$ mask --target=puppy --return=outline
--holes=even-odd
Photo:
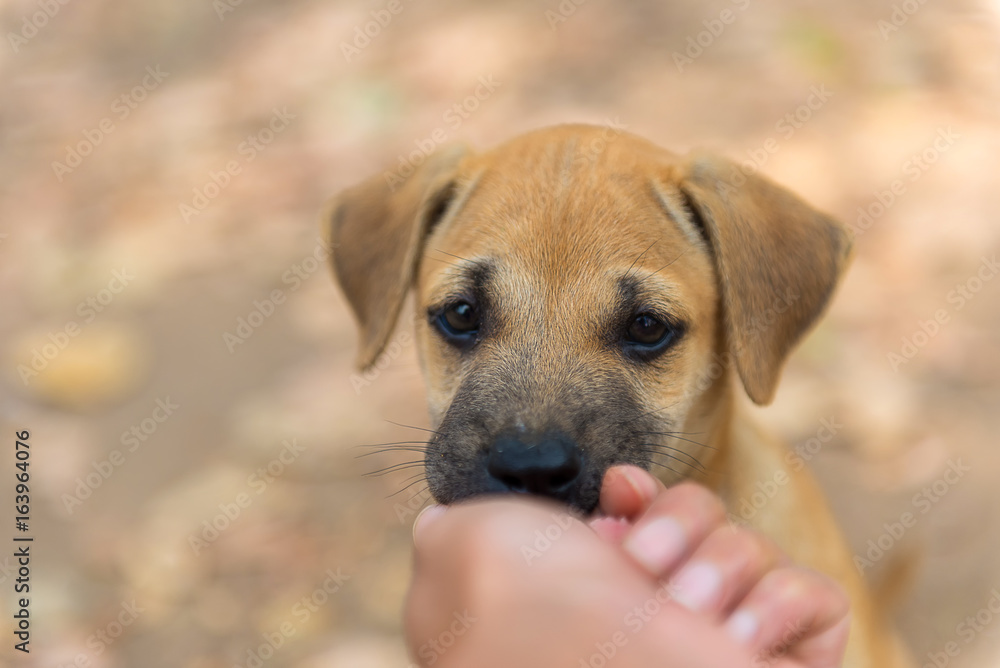
[[[336,196],[323,223],[332,246],[334,273],[360,326],[360,367],[372,365],[389,338],[409,290],[416,295],[416,334],[434,431],[426,450],[426,477],[435,500],[447,504],[485,493],[528,493],[551,497],[589,514],[597,506],[603,474],[612,465],[626,463],[652,470],[668,485],[689,477],[716,490],[734,514],[767,481],[779,481],[775,495],[750,520],[797,561],[833,576],[846,588],[854,603],[847,667],[889,668],[909,663],[864,585],[815,481],[798,460],[752,425],[742,393],[759,405],[772,401],[786,356],[825,309],[851,253],[850,237],[844,227],[775,184],[712,155],[678,156],[635,136],[602,127],[567,125],[530,132],[484,154],[450,146],[429,157],[408,176],[386,172]]]

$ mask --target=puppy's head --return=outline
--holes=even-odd
[[[405,179],[395,173],[375,177],[336,197],[325,225],[334,244],[334,271],[360,325],[360,366],[372,365],[388,339],[408,290],[416,294],[416,330],[435,432],[426,449],[426,476],[436,501],[448,503],[479,494],[513,492],[552,496],[588,513],[596,506],[603,474],[612,464],[629,463],[651,469],[665,478],[697,477],[714,455],[707,441],[723,417],[732,368],[755,403],[770,402],[786,355],[824,308],[848,257],[850,244],[844,229],[782,188],[713,156],[678,157],[634,136],[599,127],[563,126],[526,134],[488,153],[474,154],[456,146],[433,155]]]

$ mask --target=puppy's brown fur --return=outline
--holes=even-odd
[[[339,195],[326,222],[334,249],[334,271],[357,318],[361,334],[360,366],[371,365],[387,342],[408,290],[416,291],[416,331],[435,434],[427,446],[426,471],[432,494],[444,503],[495,490],[481,463],[485,453],[503,434],[562,434],[583,452],[583,471],[563,500],[587,512],[595,507],[604,470],[618,462],[649,467],[668,484],[687,477],[715,488],[734,513],[767,481],[786,481],[750,521],[798,561],[832,575],[846,587],[853,601],[853,627],[846,666],[907,666],[903,653],[872,601],[815,482],[798,461],[752,425],[736,382],[755,403],[771,401],[786,356],[824,309],[849,258],[851,242],[844,228],[780,187],[758,176],[744,177],[731,162],[705,155],[680,157],[632,135],[590,126],[561,126],[528,133],[484,154],[453,147],[432,156],[405,180],[379,175]],[[675,338],[665,351],[647,360],[629,354],[621,333],[636,312],[654,312],[669,322]],[[462,348],[446,341],[434,324],[438,313],[456,300],[476,302],[482,319],[474,342]]]

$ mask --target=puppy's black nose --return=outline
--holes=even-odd
[[[488,453],[487,470],[497,491],[504,491],[533,494],[566,500],[582,470],[582,459],[579,447],[566,436],[559,434],[548,434],[535,439],[528,439],[510,436],[498,438]]]

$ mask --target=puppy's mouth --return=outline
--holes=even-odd
[[[589,516],[598,507],[603,477],[611,465],[630,464],[649,469],[652,451],[648,443],[657,429],[664,429],[662,416],[640,403],[633,390],[620,373],[579,368],[571,372],[541,376],[530,367],[521,371],[496,364],[466,377],[439,421],[425,451],[425,471],[428,488],[438,503],[449,504],[483,495],[526,494],[552,499]]]
[[[425,461],[428,486],[437,503],[450,504],[480,496],[515,494],[532,495],[550,499],[566,505],[584,515],[592,515],[599,503],[601,486],[605,472],[613,464],[628,463],[646,467],[646,462],[639,457],[618,456],[610,460],[591,449],[583,447],[570,435],[563,431],[528,432],[508,430],[493,438],[485,439],[482,446],[473,448],[454,448],[455,441],[443,431],[429,444]]]
[[[478,454],[469,462],[443,462],[429,454],[426,461],[426,472],[429,488],[438,503],[450,504],[480,496],[513,494],[539,496],[565,504],[585,514],[591,514],[598,505],[601,483],[605,468],[595,468],[578,446],[562,434],[546,434],[538,437],[518,438],[510,436],[499,437],[491,448]]]
[[[533,438],[509,434],[497,439],[486,455],[486,470],[491,491],[534,494],[568,502],[573,495],[584,468],[583,456],[580,447],[564,434],[556,432]]]

